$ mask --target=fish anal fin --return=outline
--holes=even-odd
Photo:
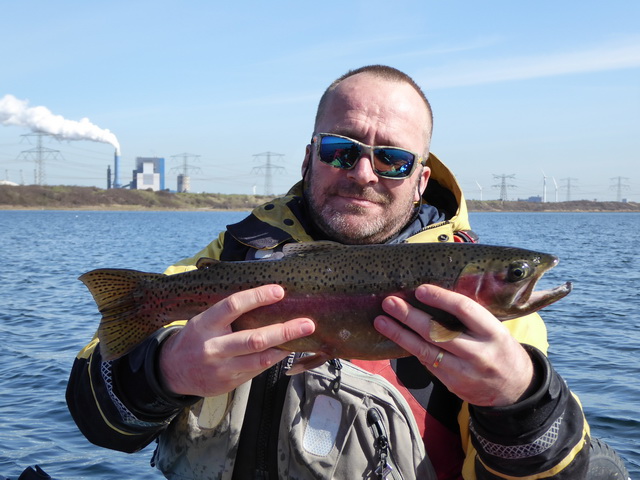
[[[303,372],[320,366],[332,358],[332,357],[326,354],[322,353],[316,353],[316,354],[299,358],[293,364],[290,369],[286,371],[286,376],[291,376],[296,375]]]

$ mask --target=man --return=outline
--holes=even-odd
[[[537,314],[503,323],[469,298],[432,286],[420,286],[415,295],[420,302],[450,312],[464,323],[467,330],[454,340],[436,344],[429,337],[430,316],[393,296],[382,301],[385,314],[375,319],[375,328],[411,353],[414,357],[382,362],[354,362],[363,369],[386,378],[402,396],[393,411],[409,406],[420,430],[428,456],[414,464],[399,456],[415,442],[406,441],[399,447],[379,442],[381,436],[392,438],[401,421],[381,426],[375,414],[366,421],[374,435],[369,441],[365,427],[359,427],[359,403],[379,401],[367,413],[383,408],[378,394],[361,393],[362,399],[345,399],[351,383],[358,383],[358,371],[347,362],[337,388],[316,391],[330,375],[327,365],[302,375],[284,376],[292,357],[275,346],[314,332],[313,321],[301,318],[255,330],[232,332],[232,322],[246,311],[277,302],[284,296],[282,287],[270,285],[234,294],[187,322],[162,329],[128,355],[111,362],[101,362],[96,339],[79,354],[72,372],[67,397],[70,409],[82,432],[95,444],[125,451],[136,451],[159,436],[155,461],[168,478],[341,478],[356,475],[362,478],[390,478],[402,471],[405,478],[433,478],[429,459],[438,478],[583,478],[588,466],[589,431],[579,404],[544,356],[547,335]],[[167,270],[170,274],[192,269],[198,257],[232,260],[278,257],[284,243],[329,240],[350,244],[452,241],[474,241],[461,191],[447,168],[429,153],[433,118],[429,104],[419,87],[405,74],[389,67],[371,66],[349,72],[329,86],[319,104],[313,135],[302,165],[303,181],[286,196],[256,209],[246,220],[231,226],[201,252]],[[362,373],[374,391],[380,376]]]

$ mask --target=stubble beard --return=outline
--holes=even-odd
[[[357,185],[351,185],[347,189],[350,196],[371,201],[383,206],[384,213],[372,215],[370,209],[359,205],[346,205],[343,211],[338,211],[329,204],[321,202],[320,198],[330,198],[339,189],[334,187],[330,191],[318,192],[313,186],[305,188],[305,193],[312,219],[316,225],[326,236],[335,241],[346,244],[377,244],[384,243],[398,234],[407,224],[414,214],[413,197],[405,199],[395,199],[389,194],[377,192],[372,187],[361,187]],[[340,193],[345,194],[345,189],[340,189]],[[394,204],[399,205],[398,209]],[[307,180],[307,184],[312,183]]]

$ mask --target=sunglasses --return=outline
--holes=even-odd
[[[410,176],[418,163],[425,165],[427,160],[415,153],[401,148],[386,146],[371,146],[344,136],[325,133],[317,133],[313,138],[311,143],[316,145],[316,153],[321,162],[339,169],[353,169],[366,150],[369,152],[369,156],[374,173],[380,177],[389,179],[402,180]]]

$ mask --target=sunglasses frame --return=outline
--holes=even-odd
[[[330,133],[316,133],[312,138],[311,143],[316,145],[316,155],[321,162],[326,165],[345,170],[349,170],[353,169],[362,157],[362,153],[352,166],[348,167],[337,166],[323,161],[320,155],[321,142],[324,137],[335,137],[343,139],[353,143],[359,147],[361,151],[368,150],[368,156],[374,173],[380,178],[394,180],[404,180],[411,177],[418,164],[426,167],[427,160],[422,156],[412,151],[398,147],[390,146],[369,145],[346,136]],[[413,155],[414,159],[410,170],[405,176],[386,176],[378,172],[375,167],[374,152],[375,149],[388,149],[399,150]]]

